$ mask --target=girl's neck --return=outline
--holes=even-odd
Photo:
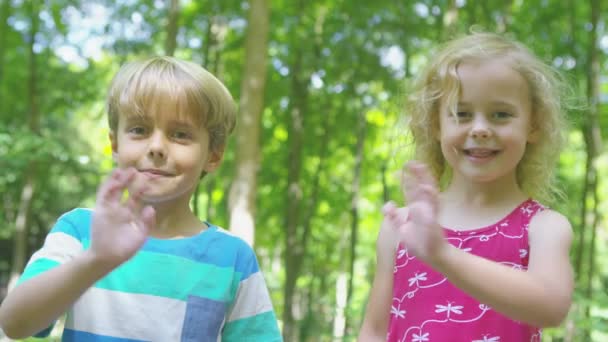
[[[461,203],[470,208],[475,207],[481,208],[486,207],[500,206],[502,204],[522,203],[527,197],[518,185],[514,174],[491,182],[473,182],[454,175],[453,179],[447,187],[442,193],[442,199],[446,200],[452,203]]]
[[[519,187],[515,179],[498,181],[489,183],[481,183],[463,182],[461,179],[455,178],[440,196],[440,209],[439,222],[442,226],[457,230],[469,230],[484,227],[496,223],[507,215],[520,204],[525,201],[528,197]]]

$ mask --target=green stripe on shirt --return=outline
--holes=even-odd
[[[123,264],[95,284],[95,287],[109,290],[160,296],[180,300],[186,300],[189,295],[194,295],[210,299],[227,302],[232,301],[238,288],[238,282],[240,275],[235,273],[234,269],[199,263],[183,257],[144,251],[140,251],[134,257]],[[174,283],[179,279],[179,287]],[[163,270],[173,270],[170,272],[163,272]]]

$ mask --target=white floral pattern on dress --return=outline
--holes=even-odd
[[[520,336],[527,336],[525,341],[540,341],[542,335],[539,329],[535,329],[510,320],[497,313],[488,306],[476,301],[456,288],[443,276],[409,254],[407,248],[399,246],[394,268],[394,287],[387,341],[418,342],[454,341],[455,336],[459,337],[458,341],[491,342],[512,341],[514,334],[519,334],[518,329],[523,329]],[[528,226],[532,216],[537,212],[545,208],[537,202],[528,200],[516,208],[507,216],[493,225],[470,231],[454,231],[446,228],[446,240],[456,247],[466,252],[482,256],[515,269],[527,269],[527,259],[529,254],[528,237]],[[450,331],[459,335],[444,335]]]

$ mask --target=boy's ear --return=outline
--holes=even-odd
[[[113,131],[110,131],[108,135],[111,144],[112,154],[112,158],[115,162],[116,161],[117,147],[117,142],[116,137]]]
[[[223,160],[224,154],[224,146],[217,148],[209,151],[209,154],[207,162],[204,168],[204,170],[208,173],[215,171],[220,165]]]

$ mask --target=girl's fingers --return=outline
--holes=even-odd
[[[385,216],[393,216],[396,208],[397,208],[394,202],[390,201],[383,206],[382,211]]]

